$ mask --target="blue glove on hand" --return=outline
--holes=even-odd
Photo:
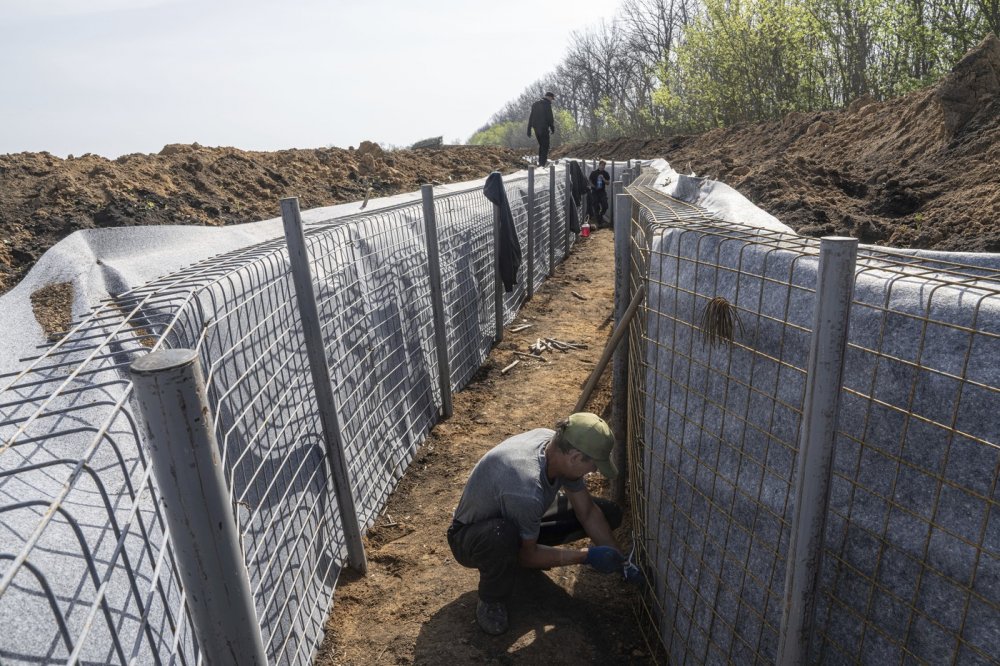
[[[605,546],[594,546],[589,548],[584,563],[590,566],[601,573],[609,574],[622,571],[624,559],[623,555],[614,548]]]

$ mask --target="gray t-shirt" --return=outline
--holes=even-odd
[[[561,486],[572,492],[584,489],[585,485],[582,480],[564,482],[558,478],[550,484],[546,474],[545,448],[555,432],[550,429],[540,428],[511,437],[490,450],[474,467],[454,515],[454,519],[466,525],[500,516],[516,524],[521,538],[527,540],[537,539],[542,516],[552,503]]]

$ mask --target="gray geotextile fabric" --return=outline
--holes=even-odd
[[[997,515],[1000,457],[1000,281],[1000,256],[860,248],[839,412],[812,659],[842,659],[888,664],[910,655],[931,663],[986,662],[1000,642],[1000,519]],[[791,522],[795,506],[795,469],[819,260],[772,239],[766,243],[686,228],[682,223],[653,234],[645,327],[649,341],[641,352],[648,365],[642,401],[647,447],[641,462],[647,549],[658,607],[670,609],[659,621],[671,661],[746,662],[776,659]],[[701,335],[702,315],[710,299],[721,296],[737,307],[734,346],[712,345]],[[705,206],[731,194],[711,181],[666,172],[660,182],[663,191]],[[739,201],[712,212],[736,221],[756,218]]]

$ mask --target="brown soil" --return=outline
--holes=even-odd
[[[454,396],[454,416],[437,425],[393,495],[385,511],[366,537],[369,566],[368,576],[341,578],[317,665],[520,663],[526,664],[653,663],[634,620],[639,590],[622,583],[619,576],[604,576],[581,566],[523,572],[510,605],[511,629],[503,636],[491,637],[480,631],[474,621],[478,572],[461,567],[453,559],[444,535],[472,465],[491,447],[508,436],[537,427],[548,427],[571,412],[610,335],[614,277],[612,232],[602,230],[578,246],[521,312],[518,322],[532,323],[533,327],[505,335],[504,341],[493,350],[472,384]],[[500,370],[517,358],[512,351],[524,351],[539,337],[586,343],[588,349],[547,355],[549,363],[524,360],[503,376]],[[608,416],[610,394],[607,371],[586,409]],[[587,477],[594,494],[608,493],[602,478]],[[627,524],[618,530],[623,545],[629,541]],[[571,296],[575,290],[588,300]]]
[[[556,154],[623,160],[635,158],[666,158],[676,170],[724,181],[802,234],[817,236],[834,234],[858,237],[864,242],[898,247],[961,251],[1000,252],[1000,42],[992,35],[965,57],[938,85],[878,104],[861,98],[842,111],[790,114],[780,121],[715,130],[701,135],[650,139],[628,138],[566,147]]]
[[[69,282],[61,282],[47,285],[31,294],[31,301],[34,314],[49,340],[57,340],[67,330],[71,320],[71,310],[73,298],[73,285]]]
[[[324,149],[257,152],[189,145],[168,145],[157,154],[133,154],[110,160],[91,154],[64,160],[46,153],[0,154],[0,295],[14,286],[44,251],[77,229],[158,224],[227,225],[273,218],[279,214],[279,199],[295,195],[305,209],[419,189],[420,184],[458,182],[486,176],[495,169],[507,173],[523,167],[520,155],[507,149],[469,146],[384,152],[377,144],[365,141],[358,149]]]

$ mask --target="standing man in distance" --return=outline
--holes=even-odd
[[[458,564],[480,570],[476,619],[482,630],[493,636],[508,630],[507,604],[518,568],[546,569],[557,566],[586,564],[603,573],[623,572],[624,559],[611,531],[621,524],[622,510],[612,501],[590,497],[582,477],[599,469],[609,479],[618,475],[611,456],[614,438],[607,423],[593,413],[579,412],[558,423],[555,430],[540,428],[516,435],[495,446],[477,463],[469,477],[447,533],[448,543]],[[581,538],[586,534],[596,545],[580,549],[555,547]]]
[[[604,216],[608,209],[608,205],[607,186],[610,180],[610,176],[605,169],[606,162],[602,160],[599,163],[598,168],[592,171],[589,176],[594,211],[597,217],[596,224],[600,227],[607,225]]]
[[[550,91],[544,94],[543,98],[535,102],[532,106],[528,121],[527,135],[530,139],[533,129],[539,146],[539,157],[538,162],[540,168],[546,166],[550,142],[550,135],[555,132],[554,118],[552,108],[552,103],[555,99],[555,94]]]

